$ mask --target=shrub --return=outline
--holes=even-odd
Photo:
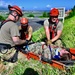
[[[1,21],[6,19],[4,17],[0,15],[0,19]]]
[[[31,13],[31,15],[30,13],[28,17],[33,17],[35,16]]]
[[[44,12],[42,16],[45,17],[47,16],[46,12]]]
[[[71,13],[70,11],[69,16],[65,17],[67,18],[65,19],[73,17],[74,15],[75,17],[75,6],[71,9]]]
[[[45,12],[44,11],[42,17],[49,17],[49,13]]]

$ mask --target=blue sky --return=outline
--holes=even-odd
[[[21,8],[27,10],[34,10],[41,9],[41,10],[45,9],[49,9],[55,7],[59,7],[72,8],[75,4],[75,0],[0,0],[0,7],[6,7],[10,4],[11,5],[17,5]]]

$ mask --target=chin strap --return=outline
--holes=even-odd
[[[14,11],[15,10],[9,12],[9,14],[11,14],[15,19],[14,21],[16,22],[16,17],[19,16],[17,12],[17,15],[15,16],[12,14]]]

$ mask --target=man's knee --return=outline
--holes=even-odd
[[[16,51],[15,48],[10,48],[12,49],[8,49],[7,53],[4,54],[0,53],[1,59],[3,59],[7,60],[11,58],[12,56],[13,58],[13,54],[14,55]]]

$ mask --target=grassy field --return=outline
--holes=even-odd
[[[66,48],[67,47],[71,48],[69,47],[74,48],[75,48],[75,16],[69,19],[66,19],[64,23],[64,27],[63,32],[61,37],[63,42],[63,44]]]
[[[27,61],[25,57],[25,60],[21,61],[22,60],[18,60],[18,62],[16,66],[11,69],[8,69],[8,71],[5,71],[1,74],[4,75],[75,75],[75,67],[71,68],[70,69],[69,71],[59,70],[50,66],[49,64],[43,64],[40,62],[32,59],[28,60]],[[75,17],[73,17],[69,19],[66,19],[64,23],[64,27],[63,32],[61,37],[62,39],[63,45],[66,47],[75,47]],[[37,41],[41,39],[42,39],[42,37],[46,34],[39,31],[42,29],[42,31],[44,31],[43,28],[40,29],[34,33],[32,34],[34,35],[36,36],[34,38],[33,36],[33,40],[36,41]],[[44,34],[42,35],[40,35],[38,40],[37,37],[36,38],[37,35],[35,35],[37,33],[38,31],[38,35],[41,33],[42,34]]]

